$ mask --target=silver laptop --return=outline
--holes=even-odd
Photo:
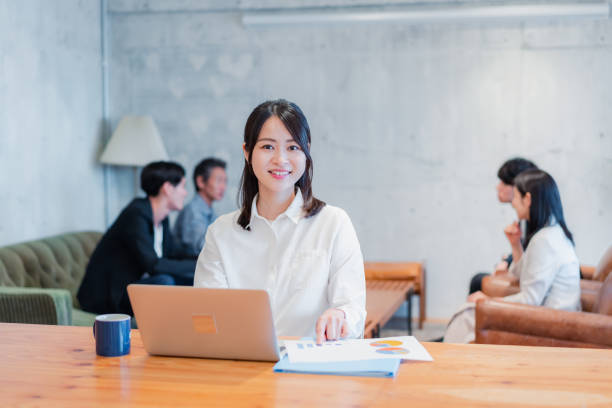
[[[148,353],[156,355],[267,361],[279,361],[279,355],[276,336],[268,293],[264,290],[210,289],[181,286],[148,285],[130,284],[127,288],[129,296],[144,346]]]

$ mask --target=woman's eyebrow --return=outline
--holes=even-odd
[[[258,143],[263,141],[268,142],[278,143],[277,142],[277,140],[272,138],[261,138],[257,140]],[[286,140],[285,143],[292,143],[296,141],[292,138],[290,138]]]

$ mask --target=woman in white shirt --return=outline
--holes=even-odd
[[[313,163],[310,154],[311,135],[307,121],[299,106],[285,100],[275,100],[262,103],[256,107],[246,121],[243,147],[245,162],[241,183],[240,210],[219,217],[208,229],[204,246],[197,263],[194,281],[196,287],[220,288],[265,289],[269,294],[278,336],[315,336],[318,342],[346,337],[362,337],[365,318],[365,283],[363,261],[358,240],[350,219],[342,209],[328,205],[312,196]]]
[[[572,235],[565,223],[559,191],[553,178],[543,170],[533,169],[521,173],[514,179],[514,193],[512,204],[519,219],[527,221],[525,244],[525,251],[520,243],[521,231],[516,221],[504,230],[512,248],[513,262],[508,272],[519,279],[520,292],[500,299],[506,301],[573,311],[580,310],[580,282],[579,263],[575,253]],[[476,292],[468,297],[468,301],[451,320],[444,337],[445,342],[469,342],[475,339],[475,326],[474,310],[477,300],[489,298],[481,292]]]

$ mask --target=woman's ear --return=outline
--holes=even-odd
[[[525,196],[523,198],[525,205],[529,208],[530,208],[532,200],[532,198],[530,192],[526,192]]]
[[[245,159],[248,164],[248,152],[246,148],[246,143],[243,143],[242,147]]]

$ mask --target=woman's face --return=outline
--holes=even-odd
[[[531,204],[531,195],[528,191],[523,197],[521,194],[515,186],[512,201],[512,205],[516,212],[519,219],[522,220],[529,220],[529,212]]]
[[[280,119],[272,115],[263,125],[252,153],[251,165],[258,180],[260,193],[267,192],[277,194],[292,194],[295,184],[301,177],[305,171],[306,157],[299,144],[294,141],[291,135]],[[248,153],[245,149],[245,157],[248,161]]]

